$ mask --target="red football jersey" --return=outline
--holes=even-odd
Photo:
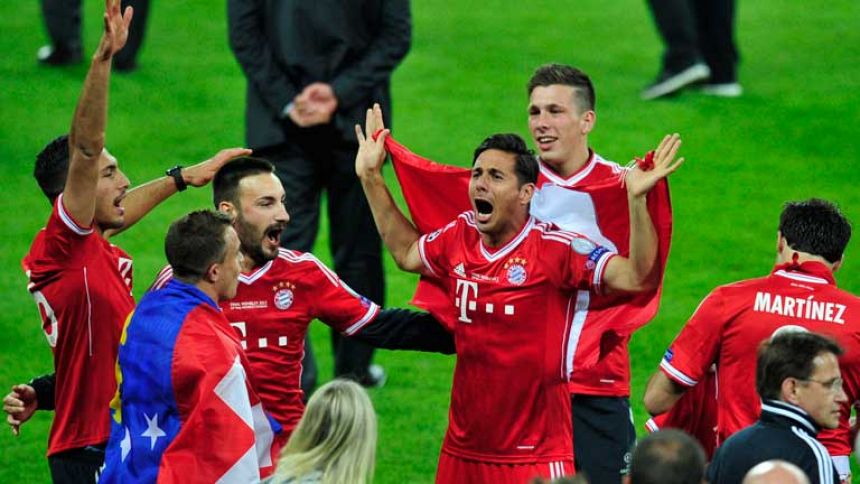
[[[760,413],[760,399],[755,389],[755,373],[758,345],[781,328],[794,326],[833,337],[846,351],[839,361],[849,401],[843,408],[843,415],[839,429],[819,433],[819,438],[833,456],[850,455],[852,447],[848,426],[849,405],[860,397],[860,298],[837,288],[832,273],[825,265],[814,262],[805,262],[799,266],[788,264],[778,265],[768,277],[738,282],[717,288],[703,301],[667,351],[660,365],[663,372],[674,381],[688,387],[697,384],[712,363],[716,363],[719,389],[732,389],[718,395],[718,439],[721,443],[732,434],[756,421]]]
[[[284,427],[279,439],[286,440],[302,416],[304,409],[300,384],[305,337],[310,324],[315,318],[347,335],[352,335],[375,319],[380,309],[375,303],[353,291],[339,277],[312,254],[280,249],[278,256],[252,272],[240,274],[236,297],[219,303],[225,315],[239,335],[251,366],[251,376],[265,409]],[[168,266],[160,274],[152,288],[158,289],[170,279],[171,274]]]
[[[462,458],[486,462],[525,463],[558,461],[572,458],[572,440],[570,420],[570,400],[565,381],[573,371],[574,353],[580,362],[578,343],[587,324],[585,320],[589,289],[599,288],[607,261],[615,254],[577,234],[561,231],[530,218],[520,233],[505,246],[497,250],[485,248],[471,212],[466,212],[442,229],[419,238],[419,248],[426,270],[449,281],[449,297],[459,316],[454,332],[457,354],[447,432],[442,450]]]
[[[630,392],[630,365],[628,349],[629,334],[620,335],[614,332],[605,332],[600,337],[601,353],[600,360],[593,368],[573,374],[569,386],[570,393],[605,396],[628,396]],[[537,184],[539,197],[552,196],[560,192],[541,190],[545,185],[554,185],[571,188],[583,187],[623,177],[626,169],[614,162],[606,160],[592,150],[589,160],[582,168],[568,178],[563,178],[542,162],[539,163],[539,172]],[[566,205],[572,213],[559,214],[560,218],[552,215],[544,218],[566,229],[575,230],[602,245],[622,254],[626,253],[629,240],[629,227],[620,227],[620,231],[609,233],[602,233],[598,223],[597,216],[592,203],[574,203]],[[589,306],[594,309],[610,306],[619,302],[619,296],[592,294]],[[565,218],[571,218],[569,225],[564,222]],[[601,226],[609,226],[605,221],[601,221]],[[593,318],[600,317],[595,314]]]
[[[110,243],[90,227],[80,227],[66,211],[60,194],[45,228],[38,233],[21,264],[29,278],[28,289],[37,304],[45,334],[53,352],[56,376],[55,399],[55,414],[49,438],[48,455],[75,448],[107,442],[110,434],[108,405],[116,389],[115,366],[120,335],[124,321],[135,305],[132,295],[132,260],[125,252]]]
[[[684,430],[698,440],[705,452],[707,459],[711,459],[717,445],[716,431],[717,419],[717,398],[718,392],[716,371],[707,371],[701,380],[692,388],[688,390],[668,412],[651,418],[644,425],[649,432],[655,432],[660,429],[673,428]]]

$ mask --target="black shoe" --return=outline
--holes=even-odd
[[[82,59],[81,48],[56,47],[52,45],[44,45],[37,52],[37,59],[40,64],[54,66],[60,66],[80,63]]]
[[[656,81],[643,90],[640,97],[645,100],[650,100],[669,95],[677,92],[686,87],[706,79],[710,76],[710,70],[706,64],[698,62],[680,71],[674,72],[663,72]]]
[[[367,374],[358,382],[363,386],[369,388],[379,388],[383,387],[387,379],[387,375],[383,367],[377,364],[372,364],[368,367]]]
[[[125,61],[127,60],[120,60],[114,59],[112,65],[114,70],[118,72],[127,73],[131,72],[137,69],[137,64],[135,60]]]

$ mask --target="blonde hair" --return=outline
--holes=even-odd
[[[278,465],[276,481],[291,479],[301,482],[302,478],[316,472],[321,473],[321,484],[363,484],[372,482],[374,470],[377,434],[376,416],[371,402],[365,390],[354,381],[338,379],[323,385],[311,396],[304,414],[282,452]]]

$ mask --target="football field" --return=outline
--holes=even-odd
[[[738,1],[737,39],[741,51],[740,80],[746,92],[738,99],[711,98],[693,90],[667,100],[643,102],[638,91],[656,75],[661,46],[644,0],[509,0],[465,1],[414,0],[412,49],[393,78],[394,137],[414,151],[444,164],[469,165],[473,148],[491,132],[516,132],[527,138],[525,84],[535,67],[546,62],[569,63],[589,72],[597,91],[597,124],[590,143],[603,157],[623,163],[655,146],[665,133],[681,132],[686,163],[671,179],[674,233],[660,311],[654,321],[634,336],[631,345],[634,417],[640,432],[646,417],[640,400],[647,380],[676,332],[700,301],[715,285],[766,274],[774,262],[777,220],[783,201],[815,196],[837,202],[856,228],[837,279],[841,287],[860,294],[860,129],[860,1],[840,0],[825,3],[770,0]],[[221,0],[154,1],[137,72],[112,76],[107,144],[134,185],[156,177],[175,164],[191,165],[225,147],[243,144],[245,80],[227,45],[226,6]],[[11,385],[52,370],[51,355],[19,264],[34,234],[45,222],[51,209],[31,176],[35,154],[52,138],[68,130],[87,65],[47,69],[36,65],[35,51],[46,39],[36,0],[7,0],[0,4],[0,206],[6,211],[0,226],[0,397]],[[380,351],[375,359],[389,372],[386,386],[370,392],[380,420],[376,483],[431,482],[445,429],[454,358],[420,353]],[[191,189],[168,200],[137,226],[113,240],[134,257],[135,297],[139,297],[164,263],[163,238],[169,223],[188,210],[211,207],[210,188]],[[0,483],[17,481],[46,482],[49,476],[45,452],[51,413],[41,413],[23,427],[19,438],[0,426]],[[386,255],[387,306],[406,306],[417,278],[399,271]],[[102,2],[85,2],[84,36],[86,57],[94,50],[100,34]],[[323,382],[332,376],[328,329],[315,322],[311,332]],[[325,228],[314,253],[330,263]],[[397,184],[388,166],[389,186]]]

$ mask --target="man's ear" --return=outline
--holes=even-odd
[[[217,210],[228,215],[234,220],[237,214],[237,210],[235,206],[232,202],[228,201],[220,201],[217,206]]]
[[[529,204],[534,194],[535,188],[535,183],[527,183],[520,187],[519,196],[519,200],[521,204],[525,205]]]
[[[219,263],[213,263],[208,267],[206,272],[204,278],[208,283],[213,284],[219,280],[221,272],[221,268]]]
[[[590,133],[593,129],[596,123],[596,112],[592,110],[588,110],[582,114],[580,123],[581,134],[586,135]]]
[[[797,406],[799,406],[799,399],[797,395],[798,386],[796,378],[785,378],[782,383],[781,390],[782,400]]]
[[[832,267],[832,271],[835,272],[842,266],[844,259],[844,253],[843,255],[839,260],[834,263]]]

